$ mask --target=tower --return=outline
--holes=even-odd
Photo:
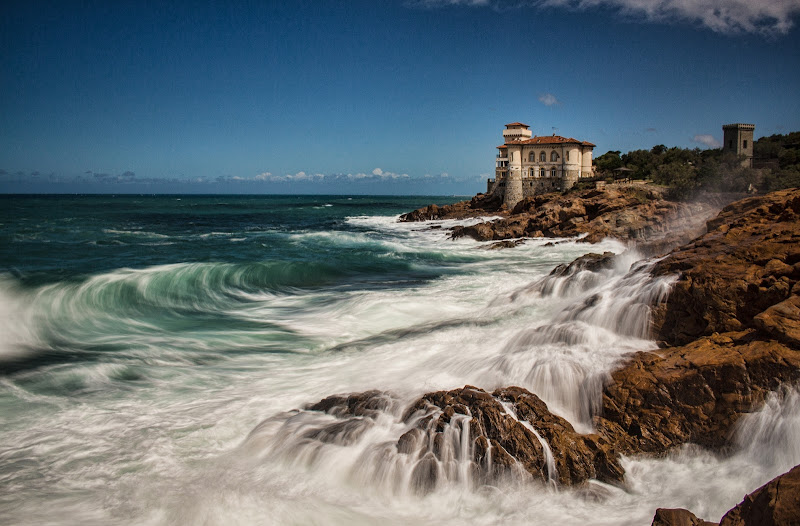
[[[731,153],[738,156],[743,155],[747,156],[742,161],[742,166],[753,168],[753,138],[755,125],[751,124],[735,123],[722,126],[723,132],[723,153]]]

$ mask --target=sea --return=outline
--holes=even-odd
[[[665,298],[676,276],[654,278],[647,272],[651,262],[617,240],[592,245],[577,239],[530,239],[513,248],[491,249],[492,243],[450,238],[449,228],[480,219],[400,223],[398,215],[431,203],[449,204],[462,197],[386,196],[0,195],[0,524],[9,525],[571,525],[649,525],[656,508],[682,507],[715,522],[749,492],[800,462],[800,396],[793,386],[784,387],[739,422],[722,454],[690,445],[661,457],[624,457],[625,483],[614,485],[593,481],[572,489],[526,477],[474,478],[467,425],[461,450],[441,461],[435,484],[421,489],[412,478],[417,456],[396,449],[397,438],[408,430],[403,411],[424,393],[473,385],[487,390],[514,385],[533,391],[580,432],[591,432],[604,384],[630,353],[658,348],[648,337],[649,303]],[[393,402],[364,430],[325,438],[318,430],[335,418],[307,408],[327,396],[378,390]],[[589,252],[620,254],[612,268],[550,276],[553,269]]]

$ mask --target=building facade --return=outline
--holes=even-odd
[[[735,123],[722,126],[723,132],[723,153],[731,153],[737,155],[744,155],[745,157],[742,161],[742,166],[753,168],[754,151],[753,142],[755,125],[751,124]]]
[[[530,126],[517,122],[506,125],[503,131],[504,144],[498,147],[498,152],[495,163],[495,178],[487,180],[487,193],[502,196],[507,207],[511,209],[525,197],[548,192],[565,190],[574,185],[580,178],[593,176],[592,153],[595,144],[555,135],[549,136],[532,136]]]

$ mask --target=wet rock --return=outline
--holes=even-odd
[[[414,222],[431,220],[454,219],[459,219],[484,216],[489,215],[506,215],[507,211],[503,207],[503,202],[502,198],[490,195],[482,194],[478,194],[469,201],[465,201],[449,205],[438,206],[434,204],[425,207],[400,216],[400,221],[405,222]]]
[[[688,510],[680,508],[672,509],[660,508],[656,510],[651,526],[718,526],[717,523],[708,522],[697,517]]]
[[[616,256],[613,252],[604,252],[603,254],[591,253],[582,256],[567,264],[558,265],[550,274],[551,277],[565,277],[573,275],[580,271],[586,270],[587,271],[595,272],[613,267]]]
[[[790,383],[800,379],[800,352],[775,341],[759,341],[754,330],[735,333],[728,333],[700,339],[684,346],[636,353],[626,365],[612,373],[612,380],[603,391],[603,417],[596,417],[596,426],[625,453],[647,452],[661,453],[689,441],[715,450],[724,447],[737,420],[763,403],[769,393],[784,383]]]
[[[377,416],[380,412],[385,412],[391,407],[394,402],[394,398],[390,394],[383,391],[376,390],[372,390],[361,393],[346,395],[338,395],[330,396],[316,403],[306,406],[306,410],[317,411],[321,411],[338,417],[353,416],[363,416],[373,418]]]
[[[492,393],[470,386],[461,389],[428,393],[407,409],[404,420],[409,423],[417,422],[415,428],[403,435],[397,443],[398,451],[407,452],[422,444],[432,444],[431,448],[418,450],[421,456],[432,454],[441,461],[446,461],[445,453],[457,450],[468,451],[481,476],[486,477],[492,474],[512,473],[519,468],[545,482],[552,478],[565,486],[578,484],[592,478],[610,482],[620,482],[624,474],[611,443],[598,435],[579,435],[566,420],[551,413],[540,399],[526,390],[518,387],[499,389]],[[532,429],[536,430],[549,446],[556,472],[550,473],[547,460],[548,453]],[[453,429],[453,422],[469,425],[469,435],[464,435],[464,428]],[[461,442],[468,436],[468,443]]]
[[[725,514],[720,522],[720,526],[795,526],[800,525],[800,466],[796,466],[788,472],[774,479],[745,497],[743,501]]]
[[[662,190],[652,187],[621,187],[577,192],[546,194],[527,198],[517,204],[511,214],[481,226],[457,227],[452,232],[452,238],[469,237],[480,241],[509,239],[517,237],[572,237],[583,235],[582,241],[596,243],[608,237],[652,243],[672,237],[676,230],[692,232],[692,237],[699,235],[705,227],[705,221],[718,209],[715,204],[697,203],[678,203],[665,200]],[[677,241],[672,241],[668,247],[676,246]]]
[[[521,239],[509,240],[497,242],[490,245],[485,248],[491,250],[503,249],[508,248],[513,248],[522,244],[524,244],[524,240]]]
[[[328,397],[314,404],[308,405],[305,409],[309,411],[320,411],[336,417],[336,421],[310,428],[303,433],[303,438],[331,444],[348,445],[355,443],[374,425],[374,421],[381,413],[389,411],[396,402],[392,395],[383,391],[373,390],[362,393],[347,395],[337,395]]]

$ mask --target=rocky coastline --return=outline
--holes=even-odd
[[[467,226],[457,226],[451,229],[451,238],[469,237],[478,241],[498,241],[526,238],[568,238],[581,237],[583,241],[593,243],[612,238],[648,245],[648,250],[662,251],[687,242],[701,233],[707,220],[737,196],[714,194],[689,202],[674,201],[667,198],[665,188],[651,185],[630,184],[609,186],[599,189],[544,194],[526,198],[516,205],[513,210],[507,210],[499,197],[480,194],[467,201],[445,206],[430,205],[401,216],[403,222],[486,217],[490,219]]]
[[[593,416],[594,434],[581,434],[530,391],[514,386],[489,391],[472,386],[426,394],[405,409],[403,420],[411,429],[396,439],[398,453],[420,456],[414,477],[421,492],[435,483],[436,469],[423,461],[446,459],[453,429],[468,422],[476,477],[489,476],[487,470],[524,470],[536,480],[566,486],[583,484],[591,478],[617,485],[625,484],[620,455],[644,454],[661,455],[689,442],[724,455],[737,420],[761,406],[772,392],[800,381],[800,188],[734,201],[714,216],[720,202],[673,203],[656,189],[631,187],[549,195],[526,199],[510,212],[490,197],[479,195],[470,201],[444,207],[430,206],[404,215],[402,221],[420,221],[497,215],[493,220],[452,229],[452,238],[467,236],[483,241],[507,241],[530,237],[582,237],[589,243],[611,237],[628,241],[646,256],[662,257],[650,269],[653,276],[678,276],[666,300],[652,308],[652,337],[659,342],[659,350],[633,353],[611,376],[602,390],[602,409]],[[800,466],[751,493],[721,519],[723,525],[800,524]],[[370,392],[326,399],[306,409],[340,416],[341,433],[347,429],[347,422],[361,422],[371,406],[386,398],[381,392]],[[653,525],[711,524],[695,517],[689,510],[654,509]],[[591,254],[553,271],[554,276],[566,275],[578,268],[598,269],[613,262],[614,254]]]

